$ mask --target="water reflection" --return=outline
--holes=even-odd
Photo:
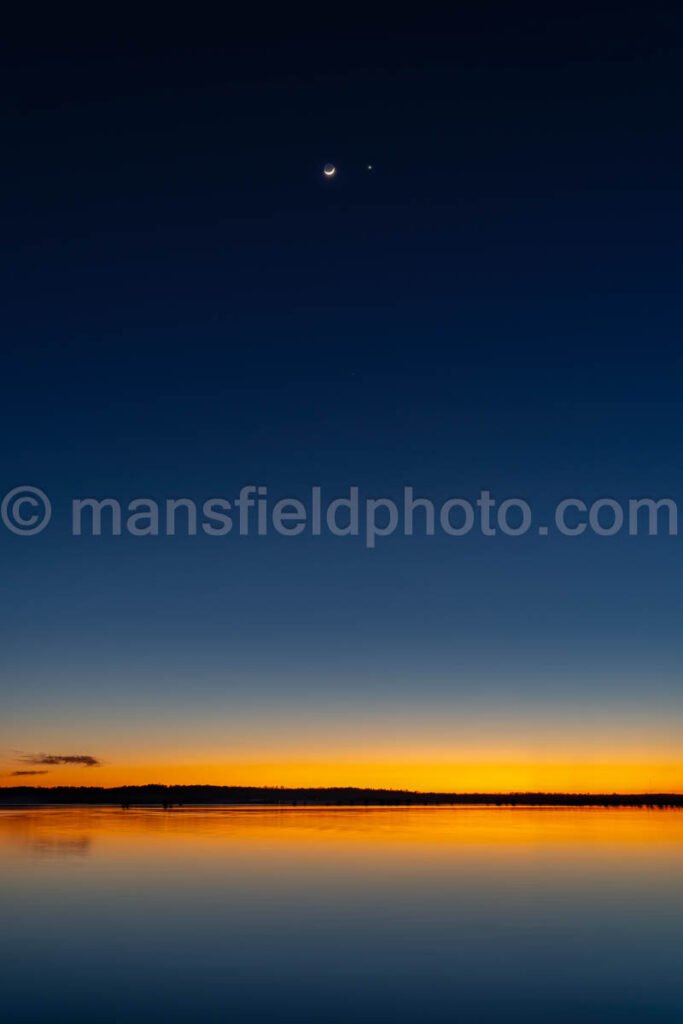
[[[69,838],[36,837],[27,844],[27,851],[37,856],[72,857],[83,857],[89,853],[92,841],[88,835],[79,837]]]
[[[0,812],[0,896],[17,927],[0,938],[0,961],[8,971],[2,1000],[11,1020],[132,1021],[345,1021],[349,1020],[504,1021],[681,1021],[683,1008],[678,979],[683,901],[683,811],[446,808],[317,809],[291,808],[132,810],[76,808]]]

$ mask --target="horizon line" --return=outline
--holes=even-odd
[[[683,801],[683,791],[612,791],[608,792],[577,790],[573,791],[535,790],[462,790],[416,790],[403,788],[344,785],[309,786],[223,784],[199,783],[170,783],[148,782],[113,786],[60,784],[56,785],[32,785],[26,784],[0,785],[0,795],[19,790],[33,794],[67,792],[112,794],[138,790],[173,791],[186,793],[193,791],[279,795],[299,794],[303,796],[312,794],[387,795],[420,799],[470,801],[481,797],[494,801],[512,800],[517,801],[523,798],[544,799],[550,801],[583,799],[592,801],[607,800],[635,800],[670,799]]]

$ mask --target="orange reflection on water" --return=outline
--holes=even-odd
[[[154,856],[172,855],[173,850],[209,854],[246,852],[275,859],[294,851],[332,857],[352,854],[381,855],[391,848],[392,857],[424,855],[452,857],[474,849],[482,856],[491,857],[565,848],[588,851],[609,848],[637,849],[650,856],[663,848],[683,851],[683,810],[455,807],[449,808],[362,808],[236,807],[156,809],[80,808],[0,809],[0,857],[13,851],[81,855],[96,853],[125,856],[133,850]]]

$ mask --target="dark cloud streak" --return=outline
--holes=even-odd
[[[73,765],[88,767],[97,767],[101,765],[101,761],[94,757],[89,755],[59,755],[39,753],[22,755],[19,760],[24,763],[35,765],[46,765],[50,766]]]

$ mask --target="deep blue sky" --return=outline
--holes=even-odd
[[[361,25],[184,30],[178,25],[131,39],[111,31],[24,35],[9,48],[3,74],[3,338],[0,391],[2,493],[23,482],[43,487],[56,507],[50,530],[33,540],[0,532],[3,685],[11,714],[3,748],[22,748],[29,720],[74,717],[167,707],[340,708],[376,701],[455,714],[474,703],[523,715],[634,711],[679,722],[683,558],[677,538],[391,538],[369,553],[353,539],[71,539],[65,513],[72,495],[231,497],[246,483],[266,484],[276,496],[297,495],[318,483],[335,495],[358,483],[368,494],[397,496],[406,483],[428,496],[520,495],[547,511],[562,497],[681,497],[681,303],[683,22],[673,9],[513,12],[475,6],[449,25]],[[322,181],[321,166],[330,159],[340,170],[334,182]]]

